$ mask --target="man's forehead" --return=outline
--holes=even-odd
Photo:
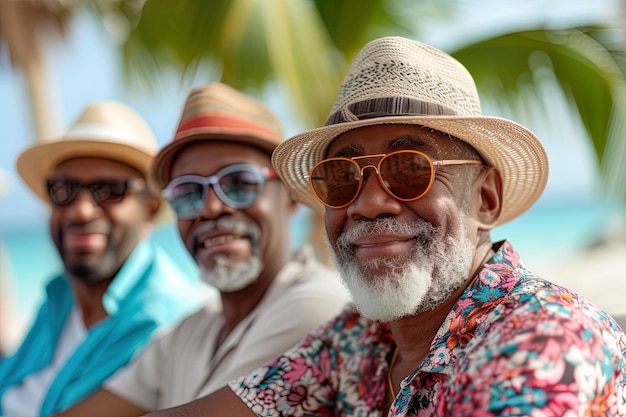
[[[460,140],[445,133],[423,126],[417,125],[385,124],[364,127],[348,131],[339,136],[330,143],[327,156],[332,157],[341,154],[351,154],[355,155],[372,152],[385,152],[403,149],[411,149],[420,150],[435,155],[444,155],[450,153],[456,153],[461,149],[473,149],[471,146]]]
[[[185,162],[189,160],[202,160],[205,165],[212,161],[218,165],[223,158],[218,158],[221,160],[207,160],[207,154],[218,154],[228,156],[228,160],[235,160],[235,163],[245,163],[251,159],[256,160],[271,160],[271,153],[252,144],[241,141],[239,142],[215,139],[193,142],[182,148],[179,151],[173,159],[173,164],[180,163],[180,161]]]
[[[271,154],[267,151],[249,143],[229,141],[223,141],[212,138],[208,140],[200,140],[190,143],[180,149],[172,159],[169,174],[169,181],[179,176],[191,174],[207,176],[215,174],[220,170],[228,166],[240,164],[250,164],[258,166],[271,166]]]
[[[90,156],[84,157],[81,156],[60,162],[54,170],[54,175],[71,175],[75,177],[96,179],[101,178],[135,177],[140,178],[145,178],[138,170],[122,162],[109,159]]]

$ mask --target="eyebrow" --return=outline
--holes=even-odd
[[[419,150],[423,150],[425,147],[428,151],[429,148],[426,143],[423,139],[411,136],[403,136],[395,139],[391,141],[388,145],[388,150],[393,151],[402,149],[406,149],[407,147],[414,148],[419,148]]]
[[[433,148],[424,139],[414,136],[408,136],[404,135],[396,138],[390,139],[387,145],[388,153],[398,150],[407,149],[429,151]],[[365,152],[362,146],[357,144],[349,144],[336,152],[327,156],[328,157],[353,157],[365,155]]]
[[[100,176],[87,179],[76,176],[70,175],[53,175],[45,179],[47,180],[64,181],[75,181],[80,182],[84,184],[101,182],[114,181],[136,181],[138,180],[145,181],[144,179],[139,177],[123,176],[119,177],[115,176]]]
[[[337,152],[331,155],[328,155],[328,157],[349,157],[360,156],[364,154],[364,150],[362,146],[355,144],[351,144],[344,147]]]

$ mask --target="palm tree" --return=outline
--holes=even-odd
[[[623,43],[615,43],[624,37],[606,37],[607,27],[585,27],[554,30],[530,30],[505,34],[467,45],[451,53],[469,69],[475,79],[483,97],[488,97],[517,114],[529,111],[523,107],[547,105],[538,96],[547,96],[543,90],[546,84],[557,84],[569,100],[574,112],[578,114],[595,151],[607,194],[621,196],[626,203],[626,142],[623,138],[626,134],[626,100],[625,53]],[[549,113],[549,109],[545,108],[539,112]],[[519,98],[533,96],[526,100]]]
[[[71,15],[71,10],[64,0],[1,0],[0,5],[0,42],[7,48],[12,65],[23,73],[26,79],[35,128],[37,137],[41,140],[50,136],[54,133],[59,122],[59,117],[55,112],[59,107],[54,93],[53,82],[46,64],[44,49],[49,38],[63,37]]]

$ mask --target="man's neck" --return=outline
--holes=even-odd
[[[272,280],[258,280],[242,290],[230,293],[221,293],[220,295],[222,302],[223,313],[226,319],[225,328],[223,331],[223,339],[242,321],[253,311],[263,298],[267,290],[271,284]]]
[[[70,282],[77,304],[80,309],[85,327],[88,329],[108,316],[102,304],[102,298],[112,280],[108,280],[94,284],[87,284],[76,278],[70,277]]]
[[[459,288],[445,301],[434,309],[425,311],[415,315],[406,317],[399,320],[390,322],[390,327],[393,334],[396,345],[404,362],[409,362],[414,369],[419,365],[429,352],[431,344],[444,321],[458,299],[485,264],[494,254],[490,244],[481,244],[475,254],[471,272],[463,285]]]
[[[262,300],[276,277],[288,261],[289,257],[289,252],[285,251],[284,255],[279,262],[267,263],[256,281],[242,290],[231,293],[220,293],[223,311],[226,321],[224,328],[221,334],[223,341],[227,337],[230,332],[253,311]]]

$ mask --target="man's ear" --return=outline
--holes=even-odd
[[[148,217],[150,221],[154,221],[157,214],[162,203],[162,198],[157,195],[150,195],[148,198],[148,208],[147,206],[148,213]]]
[[[282,181],[280,181],[280,187],[282,188],[281,193],[281,199],[284,198],[288,199],[287,206],[288,204],[288,209],[287,213],[290,218],[294,216],[300,206],[300,205],[294,198],[290,192]]]
[[[298,202],[297,202],[292,198],[290,193],[288,193],[289,197],[289,216],[292,217],[294,216],[300,206]]]
[[[477,190],[478,199],[477,204],[476,219],[478,223],[478,229],[484,231],[489,231],[495,227],[500,216],[502,208],[503,185],[501,175],[497,168],[490,166],[486,166],[476,179],[475,186]]]

